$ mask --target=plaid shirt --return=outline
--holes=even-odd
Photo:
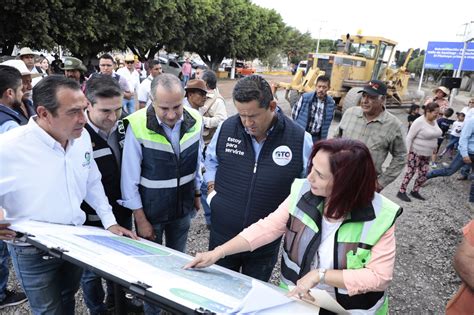
[[[324,109],[325,103],[318,98],[314,97],[318,100],[315,102],[311,102],[308,115],[309,115],[309,119],[308,124],[305,129],[307,131],[312,135],[317,134],[321,129],[323,121]],[[298,103],[293,107],[292,112],[292,116],[293,120],[296,120],[302,108],[303,97],[300,97]]]
[[[379,177],[379,182],[384,188],[398,177],[405,165],[407,152],[404,133],[402,130],[402,122],[392,114],[385,110],[376,118],[371,121],[367,121],[360,107],[352,107],[345,112],[334,134],[335,137],[344,137],[361,141],[366,144],[370,151]],[[392,156],[392,160],[385,170],[385,172],[382,171],[382,166],[389,152]]]

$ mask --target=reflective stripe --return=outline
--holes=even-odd
[[[93,155],[94,159],[109,155],[112,155],[112,152],[110,148],[104,148],[102,149],[101,149],[93,151]]]
[[[295,196],[290,198],[290,204],[289,213],[298,219],[311,229],[316,233],[320,231],[313,219],[304,212],[297,207],[297,203],[306,192],[310,191],[310,185],[307,179],[295,179],[295,180],[291,188],[291,192],[290,196]]]
[[[141,143],[145,148],[157,150],[166,152],[174,154],[174,152],[172,146],[169,144],[161,143],[149,140],[143,139],[137,139],[139,143]]]
[[[181,143],[180,144],[180,152],[182,152],[184,151],[195,143],[199,141],[201,136],[201,133],[195,133],[192,137]]]
[[[374,220],[376,219],[364,222],[359,242],[365,244],[369,232],[372,226],[377,220]],[[372,202],[373,208],[374,208],[375,216],[378,217],[382,209],[382,199],[380,195],[376,193]]]
[[[287,251],[282,251],[282,257],[284,261],[284,262],[287,267],[288,268],[292,270],[297,274],[301,273],[300,272],[300,267],[287,256],[289,255],[285,252]]]
[[[296,285],[296,284],[292,282],[293,281],[287,279],[282,275],[280,275],[280,287],[286,288],[288,291],[288,286],[293,285],[293,286]]]
[[[87,217],[88,220],[91,221],[100,221],[100,217],[98,215],[88,214]]]
[[[309,216],[298,208],[296,208],[298,207],[294,208],[291,214],[302,222],[307,226],[312,229],[315,233],[318,233],[319,229],[317,226],[317,224],[312,220],[310,216]]]
[[[177,187],[177,180],[176,178],[167,180],[150,180],[144,177],[141,177],[140,182],[141,185],[147,188],[154,189],[168,188],[172,188]],[[195,177],[195,173],[194,173],[187,175],[180,178],[180,186],[184,185],[192,181]]]

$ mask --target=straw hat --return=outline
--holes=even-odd
[[[440,86],[433,90],[433,93],[435,93],[439,90],[443,92],[446,95],[444,96],[449,96],[450,94],[450,93],[449,89],[443,86]]]

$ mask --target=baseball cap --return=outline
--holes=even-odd
[[[379,80],[370,80],[368,84],[364,86],[364,88],[360,91],[358,93],[364,92],[370,95],[374,96],[383,95],[385,96],[387,93],[387,87],[384,82],[383,82]]]

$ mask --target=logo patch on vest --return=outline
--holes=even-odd
[[[292,153],[291,149],[287,146],[283,145],[276,148],[273,152],[272,156],[273,160],[277,165],[281,166],[285,166],[291,162],[292,158]]]

